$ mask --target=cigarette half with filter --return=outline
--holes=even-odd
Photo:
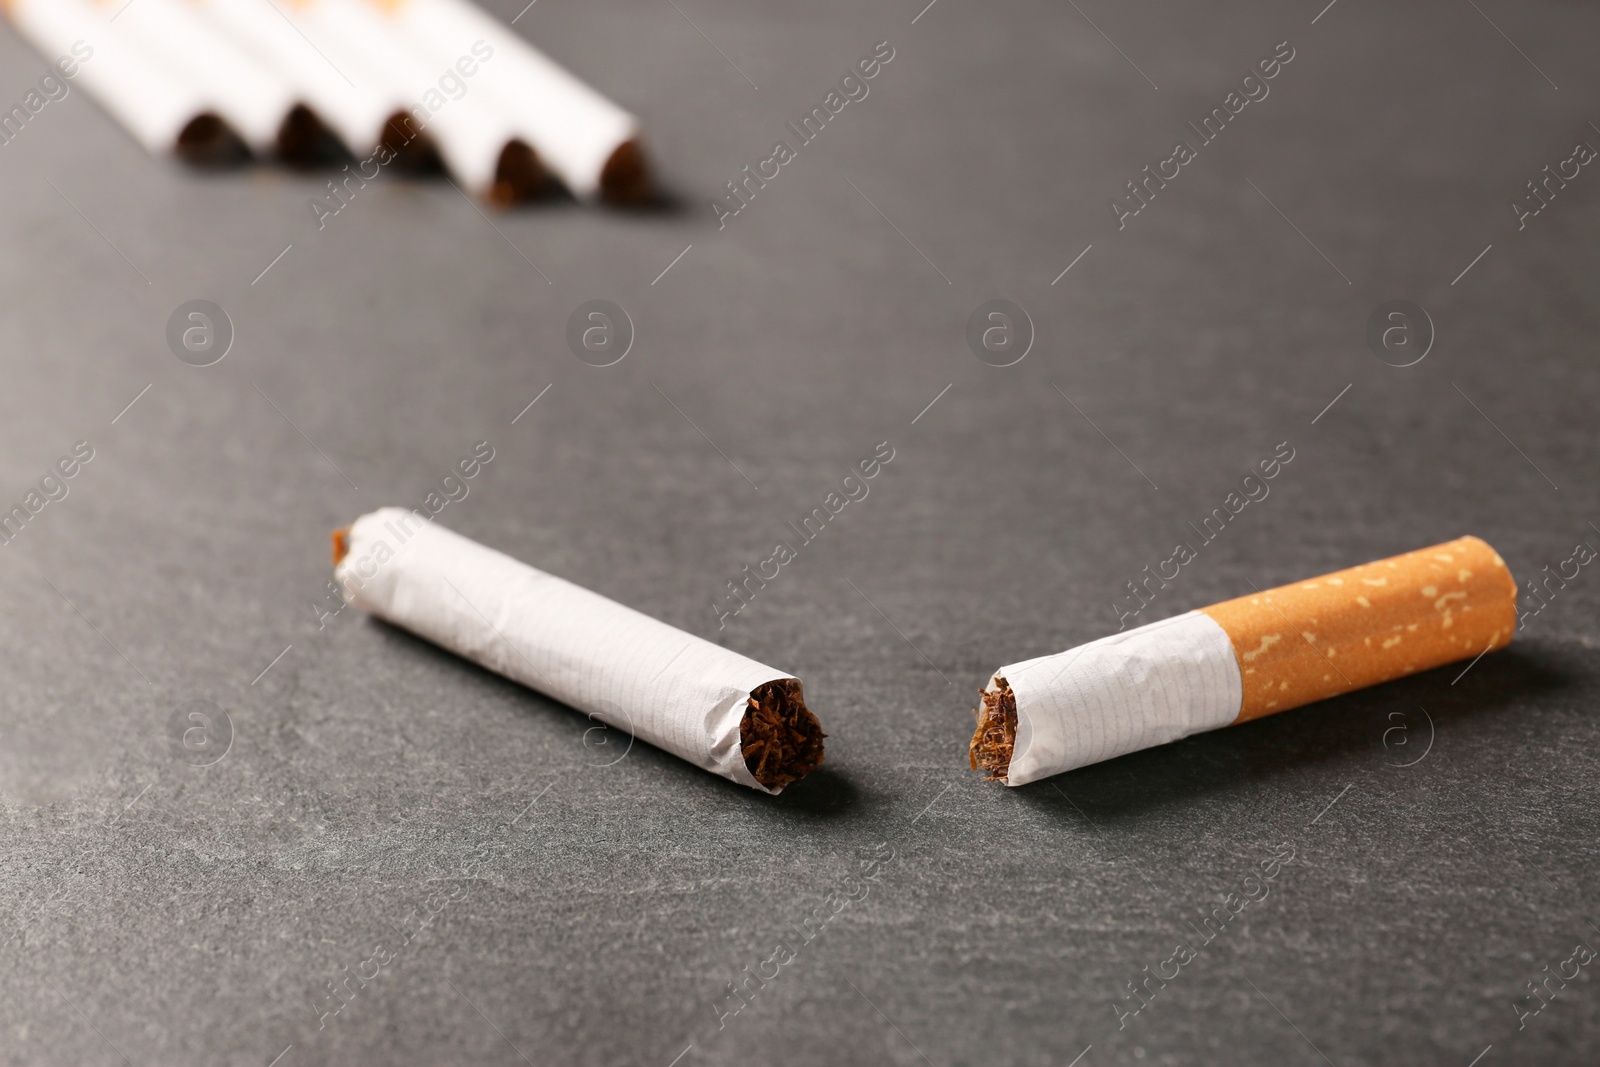
[[[153,154],[172,154],[193,166],[225,165],[241,161],[248,152],[238,133],[217,112],[212,102],[191,82],[175,74],[148,50],[143,40],[88,0],[0,0],[0,5],[21,34],[66,77],[74,78],[140,145]]]
[[[487,14],[470,0],[374,0],[404,36],[455,55],[466,55],[468,46],[481,39],[491,47],[494,61],[483,64],[477,77],[484,81],[513,125],[575,197],[625,206],[643,203],[653,195],[653,185],[637,119],[539,51],[508,26]]]
[[[822,763],[824,735],[797,678],[702,639],[440,527],[425,514],[391,506],[368,514],[333,534],[335,577],[347,602],[727,779],[773,795]]]
[[[1480,538],[1464,538],[1217,604],[1098,640],[1069,651],[1010,665],[995,672],[983,693],[968,758],[991,778],[1015,786],[1201,732],[1240,723],[1456,661],[1469,660],[1509,643],[1516,627],[1517,586],[1501,557]]]

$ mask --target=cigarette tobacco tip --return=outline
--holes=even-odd
[[[297,104],[290,111],[279,128],[275,146],[276,154],[280,161],[293,168],[309,169],[332,164],[343,155],[344,149],[335,133],[327,127],[316,113],[304,104]]]
[[[224,168],[242,164],[250,158],[250,152],[244,141],[230,126],[214,113],[206,112],[197,116],[185,125],[179,134],[175,149],[177,157],[188,165],[200,168]]]
[[[487,195],[488,200],[496,207],[505,208],[544,196],[552,189],[554,183],[534,149],[521,140],[512,140],[505,145],[498,159],[494,181]]]
[[[824,734],[816,717],[806,706],[800,681],[793,679],[780,679],[765,684],[752,691],[741,725],[741,749],[748,769],[761,785],[776,791],[806,776],[822,763],[824,756]]]
[[[981,691],[982,706],[974,711],[977,718],[977,726],[969,746],[969,764],[974,769],[983,769],[989,781],[1003,780],[1007,777],[1017,730],[1017,715],[1015,695],[1004,678],[996,678],[996,689]]]
[[[638,140],[630,139],[619,146],[608,159],[601,173],[600,184],[601,198],[608,204],[621,207],[636,207],[646,204],[654,195],[654,184],[648,161]]]

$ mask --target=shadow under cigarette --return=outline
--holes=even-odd
[[[671,189],[658,183],[646,197],[634,203],[625,205],[609,205],[609,210],[621,214],[634,216],[681,217],[690,213],[689,202]]]
[[[833,818],[853,811],[861,796],[860,790],[846,775],[825,763],[805,778],[786,787],[780,796],[773,799],[786,810],[816,818]]]
[[[1239,793],[1242,786],[1292,781],[1314,767],[1338,763],[1354,769],[1414,773],[1468,745],[1480,751],[1487,744],[1511,752],[1537,736],[1527,725],[1530,712],[1547,705],[1547,697],[1572,689],[1581,672],[1562,663],[1570,655],[1560,646],[1528,643],[1486,656],[1463,676],[1461,662],[1240,725],[1201,734],[1009,790],[1027,805],[1069,821],[1146,818],[1217,795]]]

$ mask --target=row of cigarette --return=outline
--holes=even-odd
[[[365,179],[387,166],[409,172],[442,164],[465,190],[502,207],[543,195],[559,182],[580,200],[632,205],[651,196],[650,177],[635,118],[532,47],[515,31],[465,0],[0,0],[11,21],[63,78],[79,82],[145,149],[199,165],[229,164],[251,155],[299,166],[321,164],[342,155],[355,158]]]
[[[1508,644],[1517,626],[1517,587],[1502,558],[1480,538],[1464,538],[1232,600],[997,670],[984,690],[968,761],[994,779],[1015,786],[1202,732],[1261,717],[1496,650]],[[424,509],[383,508],[334,533],[335,578],[347,602],[729,780],[773,795],[821,765],[825,736],[797,677],[721,647],[441,528]]]

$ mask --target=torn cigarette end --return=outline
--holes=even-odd
[[[797,679],[780,679],[760,685],[752,691],[740,728],[741,748],[747,768],[763,786],[776,791],[808,775],[822,763],[824,756],[824,734],[817,719],[805,704],[801,684]]]
[[[996,688],[981,692],[982,706],[974,710],[977,720],[976,730],[969,745],[969,761],[972,769],[982,769],[987,772],[986,781],[1003,780],[1007,777],[1017,730],[1017,715],[1015,695],[1003,676],[995,679]]]
[[[653,196],[653,183],[647,159],[638,141],[631,139],[621,144],[610,156],[604,166],[600,178],[601,197],[606,203],[616,206],[639,206]]]
[[[334,529],[331,533],[332,553],[332,562],[335,567],[349,554],[350,527],[343,527]]]

